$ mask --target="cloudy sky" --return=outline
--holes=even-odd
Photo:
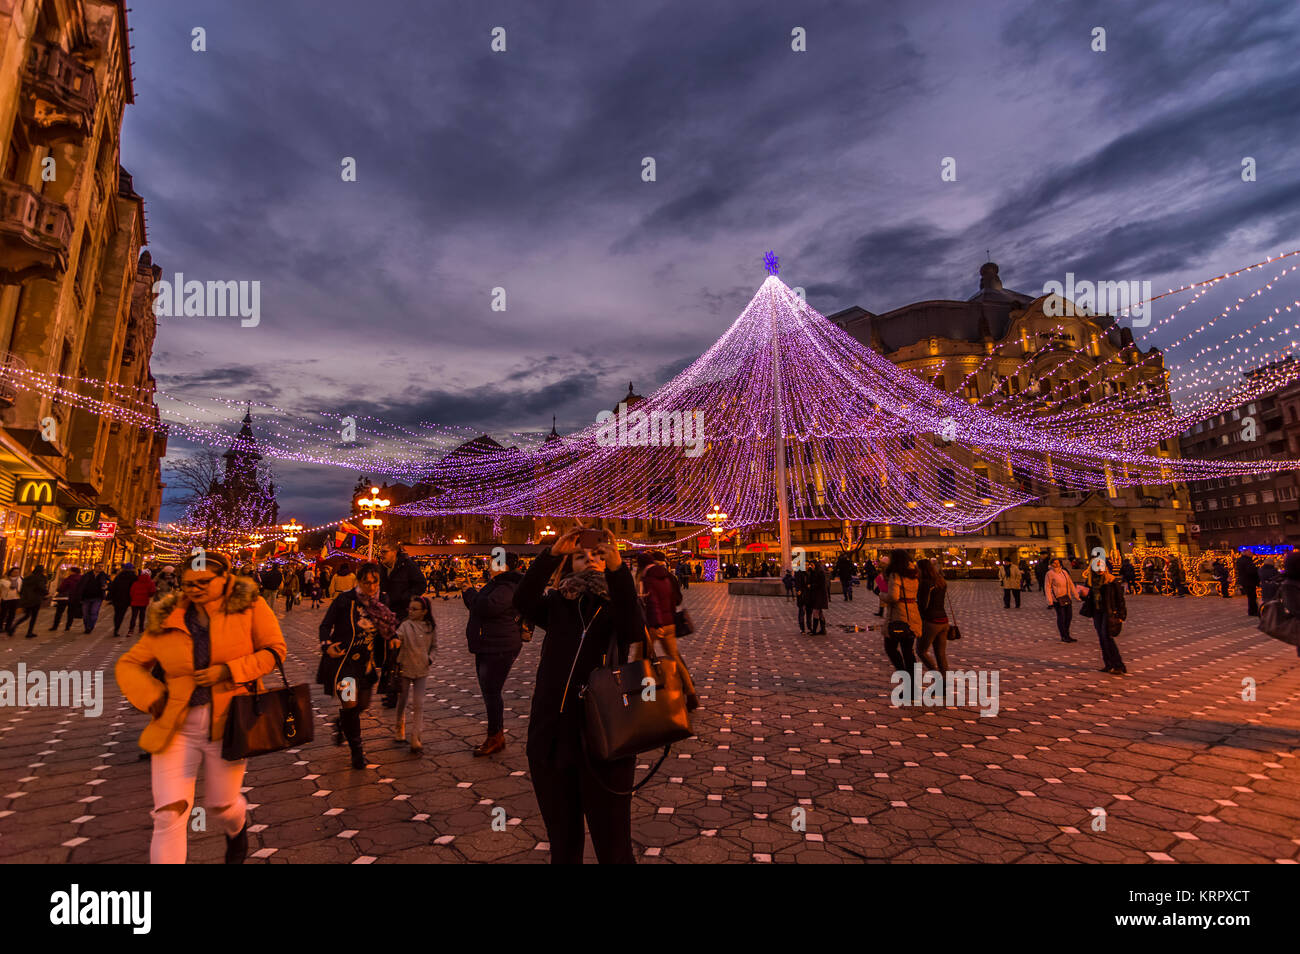
[[[162,388],[177,394],[495,430],[583,427],[634,383],[647,394],[691,361],[731,323],[763,280],[762,253],[777,249],[784,279],[826,315],[854,303],[878,313],[922,298],[969,298],[989,249],[1008,287],[1034,294],[1069,271],[1098,280],[1148,280],[1163,290],[1300,246],[1300,154],[1294,108],[1300,83],[1300,7],[1292,2],[775,3],[456,3],[427,0],[138,0],[131,11],[136,103],[127,109],[121,158],[147,202],[150,250],[168,276],[261,282],[261,324],[244,329],[237,319],[162,318],[152,366]],[[280,465],[282,512],[313,524],[342,515],[355,471]],[[1244,156],[1256,159],[1257,182],[1241,181]],[[957,181],[941,181],[943,157],[956,159]],[[506,52],[491,50],[493,28],[505,28]],[[356,159],[356,182],[342,181],[343,158]],[[791,50],[794,28],[806,30],[806,53]],[[642,181],[643,158],[655,158],[656,181]],[[1106,52],[1092,51],[1094,28],[1104,27]],[[192,51],[194,28],[205,30],[206,52]],[[496,287],[506,290],[506,311],[491,309]]]

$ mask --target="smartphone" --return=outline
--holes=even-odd
[[[594,550],[601,544],[608,542],[608,537],[605,531],[598,529],[584,529],[580,534],[577,541],[577,546],[582,549]]]

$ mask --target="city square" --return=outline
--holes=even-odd
[[[889,705],[889,672],[877,633],[845,630],[879,623],[871,594],[831,601],[827,636],[801,635],[784,598],[728,597],[718,584],[691,585],[686,598],[702,633],[681,642],[702,686],[695,737],[677,745],[659,777],[634,801],[633,830],[640,863],[861,862],[1295,863],[1300,856],[1299,763],[1292,742],[1300,728],[1300,674],[1293,654],[1249,625],[1242,600],[1135,597],[1124,645],[1133,675],[1120,681],[1098,672],[1096,642],[1081,631],[1079,644],[1060,644],[1041,594],[1029,593],[1020,611],[1003,609],[991,583],[957,584],[956,607],[966,635],[950,649],[958,665],[1000,670],[1000,712],[982,719],[975,708],[924,710]],[[354,773],[342,748],[330,745],[322,704],[313,744],[259,759],[247,776],[254,834],[248,863],[544,862],[546,834],[526,779],[522,745],[538,646],[526,647],[506,692],[508,749],[490,760],[474,759],[469,749],[482,733],[483,707],[463,638],[464,606],[437,600],[440,647],[429,696],[430,726],[422,759],[391,743],[391,711],[375,707],[365,729],[373,765]],[[109,683],[104,718],[39,707],[7,713],[0,734],[0,843],[7,861],[45,863],[138,863],[148,854],[149,777],[133,743],[144,721]],[[101,630],[95,638],[54,636],[26,659],[45,668],[108,668],[122,646]],[[290,644],[289,680],[310,679],[321,610],[294,609],[282,619]],[[192,834],[193,861],[219,861],[221,838]],[[10,668],[22,644],[0,639],[0,666]],[[1105,831],[1093,831],[1096,808],[1106,812]],[[1252,702],[1242,699],[1246,679],[1257,688]],[[793,826],[798,807],[806,812],[806,830]],[[506,823],[493,828],[496,807],[505,809]]]

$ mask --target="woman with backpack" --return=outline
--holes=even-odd
[[[1084,600],[1080,615],[1091,616],[1098,636],[1104,664],[1100,671],[1114,675],[1127,675],[1127,670],[1115,640],[1121,630],[1127,615],[1123,584],[1114,576],[1108,563],[1101,571],[1089,569],[1085,585],[1079,588]]]
[[[584,819],[599,863],[635,863],[631,839],[631,798],[636,758],[594,762],[583,749],[584,707],[580,696],[589,675],[604,660],[613,642],[617,662],[626,662],[630,644],[645,639],[645,627],[632,576],[609,532],[606,541],[591,549],[579,546],[583,529],[564,534],[535,558],[515,593],[514,605],[524,619],[545,630],[529,718],[527,752],[531,780],[548,835],[552,863],[582,864],[585,840]]]

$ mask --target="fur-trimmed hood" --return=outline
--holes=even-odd
[[[189,600],[178,587],[155,600],[148,606],[145,633],[156,636],[169,627],[167,623],[172,614],[178,612],[182,614],[188,605]],[[227,614],[234,614],[248,611],[260,595],[260,587],[256,581],[247,576],[234,576],[222,604],[222,611]]]

